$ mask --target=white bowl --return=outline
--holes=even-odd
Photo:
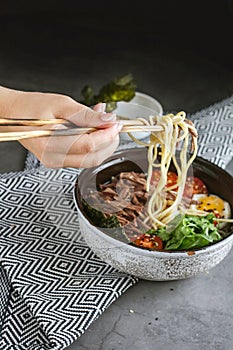
[[[207,272],[223,260],[230,251],[233,244],[233,225],[231,225],[225,238],[211,245],[198,249],[190,251],[153,251],[139,248],[126,242],[114,233],[111,229],[106,232],[92,224],[90,220],[85,213],[82,199],[88,187],[104,183],[121,171],[128,171],[132,170],[145,172],[147,168],[147,152],[144,147],[136,149],[130,149],[117,152],[107,160],[100,166],[83,170],[78,177],[74,187],[74,199],[78,214],[80,227],[83,237],[88,245],[95,253],[99,258],[118,270],[138,277],[142,279],[157,281],[175,280],[182,279],[194,276],[202,272]],[[211,193],[216,193],[230,203],[232,209],[233,207],[233,177],[225,171],[212,163],[202,158],[197,157],[194,162],[193,167],[194,175],[203,179]]]
[[[114,111],[118,116],[127,118],[132,119],[140,117],[147,118],[151,115],[163,115],[163,110],[162,105],[153,97],[146,94],[140,92],[136,92],[134,97],[131,101],[127,102],[125,101],[121,101],[117,102],[117,107]],[[147,132],[136,132],[131,134],[140,140],[148,136],[150,134]],[[120,138],[127,141],[131,140],[127,133],[121,133]]]
[[[145,106],[157,112],[157,114],[162,115],[163,111],[163,108],[160,102],[153,97],[147,94],[140,92],[136,92],[134,97],[132,98],[130,102],[133,103]]]

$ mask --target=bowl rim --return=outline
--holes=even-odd
[[[138,109],[138,107],[152,113],[153,115],[155,112],[156,111],[152,108],[138,103],[129,101],[119,101],[118,100],[116,109],[114,109],[115,112],[118,108],[118,106],[119,104],[123,106],[125,105],[128,106],[137,107]]]
[[[142,92],[138,91],[135,92],[135,97],[133,97],[131,101],[133,102],[131,103],[140,104],[136,102],[134,102],[134,98],[137,97],[142,97],[147,99],[156,104],[159,110],[159,113],[162,114],[163,112],[163,107],[161,103],[155,98],[152,96]],[[152,109],[151,107],[150,109]]]
[[[167,250],[154,250],[144,249],[131,244],[128,244],[120,241],[115,238],[105,234],[101,229],[91,223],[86,217],[83,213],[78,203],[77,196],[77,188],[79,181],[79,176],[85,176],[86,171],[90,171],[90,168],[86,169],[82,169],[80,173],[78,174],[74,183],[73,190],[73,197],[77,211],[78,213],[86,223],[89,226],[96,231],[97,234],[105,237],[105,239],[109,240],[117,246],[120,246],[133,251],[140,251],[144,255],[149,256],[154,255],[158,255],[161,257],[168,257],[168,255],[172,257],[183,256],[187,256],[191,257],[194,256],[215,250],[219,247],[226,244],[233,239],[233,231],[229,233],[229,235],[214,243],[204,247],[192,250],[192,249],[176,251]],[[102,163],[98,166],[94,167],[93,171],[95,174],[109,166],[109,163],[113,163],[114,159],[117,162],[121,162],[123,157],[122,153],[128,152],[132,152],[136,148],[128,148],[116,151],[113,155],[109,157]],[[196,156],[194,163],[196,159],[207,164],[209,164],[225,176],[229,178],[229,180],[233,181],[233,176],[223,169],[216,164],[205,158],[201,156]],[[138,151],[146,148],[144,147],[137,147]],[[117,156],[121,155],[121,157]]]

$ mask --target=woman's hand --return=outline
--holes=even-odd
[[[81,127],[95,127],[100,129],[90,134],[86,134],[75,136],[44,137],[25,139],[20,142],[23,146],[34,154],[41,162],[44,166],[52,168],[65,167],[86,168],[98,165],[115,151],[119,143],[119,135],[122,125],[117,122],[115,114],[104,112],[105,104],[98,104],[92,109],[75,101],[75,100],[65,95],[49,93],[27,92],[19,91],[0,87],[0,116],[8,118],[61,118],[66,119]]]

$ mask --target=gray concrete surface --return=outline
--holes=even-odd
[[[162,1],[155,2],[154,7],[147,1],[139,4],[118,2],[115,9],[109,10],[109,3],[104,1],[78,4],[71,1],[49,10],[45,4],[35,11],[15,11],[8,6],[0,22],[0,84],[18,89],[56,92],[67,94],[76,99],[81,100],[81,88],[88,83],[96,90],[116,76],[131,72],[135,77],[138,90],[152,95],[161,102],[165,110],[172,111],[185,110],[189,114],[232,95],[233,91],[232,17],[228,1],[191,3]],[[130,289],[108,308],[68,350],[121,350],[126,349],[142,350],[230,350],[233,346],[233,269],[233,253],[231,253],[209,273],[191,279],[169,282],[153,282],[141,280],[138,284]],[[22,170],[27,152],[17,142],[0,143],[0,172]]]

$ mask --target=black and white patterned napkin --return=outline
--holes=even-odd
[[[222,168],[225,169],[227,165],[231,160],[233,156],[233,96],[228,98],[209,107],[187,117],[193,121],[198,132],[198,155],[216,164]]]
[[[71,169],[61,169],[55,170],[44,168],[32,154],[28,153],[24,171],[17,173],[0,174],[0,181],[0,299],[0,350],[62,350],[81,336],[90,325],[94,321],[104,312],[106,308],[137,282],[137,278],[119,272],[97,258],[87,246],[81,236],[78,219],[73,200],[72,191],[79,170]],[[224,168],[233,156],[233,96],[190,116],[197,128],[199,136],[199,150],[198,154]],[[120,148],[138,147],[132,142],[120,144]]]
[[[2,177],[0,182],[1,234],[0,238],[1,270],[0,293],[1,303],[0,314],[1,332],[0,349],[5,350],[34,350],[63,349],[76,340],[105,309],[125,291],[137,282],[136,278],[119,272],[97,258],[87,246],[81,237],[77,215],[74,205],[72,194],[74,183],[79,171],[72,169],[51,170],[40,166],[35,169],[25,171],[21,173]]]

